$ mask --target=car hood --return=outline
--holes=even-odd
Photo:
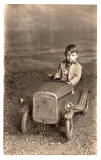
[[[66,95],[72,91],[73,90],[73,86],[72,86],[69,84],[68,84],[61,82],[56,82],[52,81],[54,82],[50,81],[52,82],[47,82],[40,86],[38,90],[36,91],[39,92],[47,92],[55,95],[57,98],[58,99]]]

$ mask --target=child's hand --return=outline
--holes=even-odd
[[[52,74],[48,73],[48,77],[52,77]]]
[[[71,82],[68,82],[66,83],[72,85]]]

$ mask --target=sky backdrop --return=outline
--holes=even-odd
[[[89,31],[96,30],[97,24],[97,6],[95,5],[58,5],[51,5],[43,5],[45,4],[39,5],[35,4],[31,5],[26,4],[22,5],[16,4],[9,5],[11,4],[5,6],[5,21],[6,27],[4,27],[8,30],[33,30],[33,31],[37,29],[38,30],[65,30],[69,31],[72,30],[73,32],[82,31]]]
[[[13,61],[15,66],[20,68],[25,68],[25,71],[30,65],[30,69],[37,68],[40,66],[41,69],[43,66],[43,62],[45,67],[50,67],[56,68],[59,62],[64,59],[64,53],[65,49],[68,44],[73,43],[77,45],[80,54],[79,59],[81,63],[96,63],[97,55],[96,57],[97,52],[96,48],[97,42],[97,5],[73,5],[51,4],[47,5],[43,4],[14,4],[5,5],[5,55],[10,56],[9,60],[9,64],[12,68]],[[22,66],[20,66],[20,58],[22,57],[24,64],[21,63]]]

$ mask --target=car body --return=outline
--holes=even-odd
[[[53,81],[48,81],[44,83],[44,84],[40,86],[33,96],[33,103],[31,115],[33,120],[39,123],[48,124],[58,124],[64,117],[65,121],[66,135],[67,139],[72,139],[73,125],[73,121],[72,121],[74,113],[79,112],[86,112],[88,107],[88,94],[89,92],[87,88],[82,90],[78,87],[75,87],[75,88],[71,85],[65,82],[61,81],[51,80]],[[27,131],[27,125],[28,117],[30,110],[29,104],[28,106],[27,104],[27,109],[25,109],[23,113],[21,127],[22,127],[22,131],[25,132]],[[23,105],[23,107],[24,109],[26,105]]]

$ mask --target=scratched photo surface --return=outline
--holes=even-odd
[[[97,104],[96,100],[97,96],[97,27],[97,5],[81,5],[55,4],[39,4],[41,5],[33,4],[9,4],[4,6],[4,67],[5,71],[4,80],[4,154],[9,155],[97,155]],[[18,97],[26,98],[33,100],[33,94],[37,91],[38,87],[44,83],[47,77],[48,73],[55,73],[60,62],[64,60],[64,54],[66,46],[72,43],[76,44],[79,51],[79,56],[78,60],[82,65],[83,68],[81,81],[80,85],[82,88],[87,86],[90,90],[89,106],[86,114],[78,113],[73,116],[73,136],[71,141],[67,141],[64,135],[65,131],[61,132],[55,127],[57,126],[45,124],[45,132],[43,129],[43,124],[32,121],[30,129],[28,133],[24,134],[21,130],[22,113],[20,111],[21,105],[19,104]]]

